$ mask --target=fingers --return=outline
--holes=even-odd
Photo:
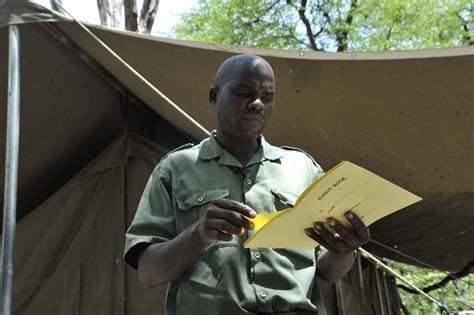
[[[207,237],[210,242],[215,241],[231,241],[234,237],[234,235],[221,231],[213,229],[208,229]]]
[[[345,216],[352,226],[351,228],[346,227],[337,220],[333,218],[328,218],[328,223],[332,230],[328,229],[322,222],[315,222],[313,228],[310,228],[305,231],[307,235],[334,253],[348,253],[356,249],[369,241],[370,235],[368,229],[361,220],[361,219],[351,212],[346,212]]]
[[[208,228],[223,232],[227,234],[236,235],[241,235],[244,233],[244,229],[241,227],[224,220],[220,219],[209,219],[207,223]]]
[[[231,200],[218,198],[212,201],[203,217],[199,221],[197,230],[201,238],[206,242],[213,242],[218,240],[223,241],[231,241],[235,235],[241,235],[244,233],[244,229],[254,229],[256,225],[246,217],[255,217],[256,213],[253,209],[241,203]]]
[[[213,200],[212,204],[219,206],[220,208],[225,209],[232,210],[241,214],[247,217],[254,218],[256,215],[256,211],[251,208],[250,207],[239,202],[227,199],[222,198],[218,198]]]
[[[334,238],[338,238],[347,244],[352,248],[356,248],[359,247],[359,241],[356,237],[351,230],[348,229],[344,226],[338,221],[334,219],[329,219],[329,224],[337,234],[339,236]]]
[[[316,232],[315,229],[311,228],[309,228],[305,230],[305,233],[311,238],[317,242],[328,250],[335,253],[339,253],[339,250],[335,248],[331,245]]]
[[[354,228],[356,233],[361,241],[364,241],[364,243],[368,242],[370,239],[370,234],[368,229],[362,221],[358,216],[351,212],[347,212],[346,211],[345,216]]]
[[[345,253],[351,251],[347,243],[346,243],[341,239],[340,235],[331,233],[322,223],[315,223],[314,225],[314,229],[325,242],[329,246],[328,251],[331,247],[337,250],[334,252],[341,253]]]
[[[256,214],[254,210],[247,206],[235,201],[223,199],[215,199],[211,204],[208,210],[206,215],[207,215],[213,218],[218,218],[229,222],[233,224],[238,227],[242,227],[246,229],[254,229],[255,225],[250,220],[243,216],[244,215],[250,216],[251,214],[253,218]]]

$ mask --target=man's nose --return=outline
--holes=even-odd
[[[264,105],[262,101],[258,97],[252,101],[249,105],[249,109],[260,111],[264,109]]]

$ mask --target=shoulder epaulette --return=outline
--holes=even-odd
[[[192,143],[188,143],[183,145],[182,145],[170,151],[166,154],[165,154],[161,160],[163,160],[167,157],[172,153],[186,149],[194,147],[194,144]]]
[[[303,150],[295,147],[287,146],[281,146],[281,148],[285,150],[296,151],[303,153],[308,157],[309,157],[313,164],[319,168],[320,168],[319,164],[316,162],[312,156]]]

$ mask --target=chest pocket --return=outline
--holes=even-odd
[[[274,204],[275,208],[275,211],[280,211],[285,209],[294,207],[295,204],[298,197],[296,194],[278,189],[280,188],[272,187],[271,190],[273,197]]]
[[[180,232],[201,218],[205,213],[212,200],[219,198],[224,198],[229,196],[229,187],[210,187],[205,189],[196,190],[179,195],[176,199],[177,208],[176,215],[176,221],[178,232]]]

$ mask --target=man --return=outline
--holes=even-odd
[[[327,223],[333,228],[332,233],[320,222],[315,222],[314,227],[304,232],[326,248],[322,250],[244,249],[243,242],[252,234],[253,224],[250,219],[261,213],[278,211],[293,205],[299,194],[323,173],[313,159],[300,150],[272,147],[261,135],[274,110],[275,80],[272,68],[264,59],[253,55],[239,55],[227,59],[218,70],[208,98],[217,110],[217,128],[210,137],[196,146],[189,145],[176,150],[163,159],[154,171],[146,187],[134,220],[127,233],[125,260],[131,266],[138,269],[139,278],[148,288],[169,282],[166,301],[167,314],[244,314],[267,313],[300,314],[325,314],[319,291],[318,277],[331,283],[344,275],[351,268],[355,249],[369,240],[368,229],[352,212],[345,215],[353,228],[347,228],[332,218]]]

